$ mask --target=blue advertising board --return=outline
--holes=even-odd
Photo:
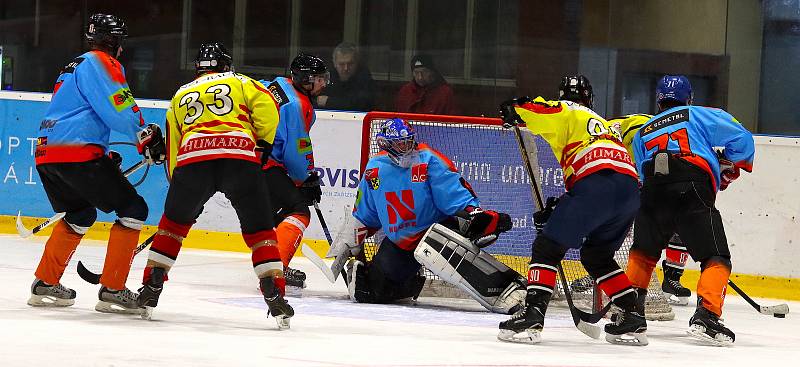
[[[16,215],[19,210],[23,216],[42,217],[49,217],[54,214],[41,184],[35,165],[34,152],[40,124],[49,103],[48,95],[41,93],[41,98],[37,100],[0,99],[0,198],[0,215]],[[137,189],[147,202],[150,209],[147,224],[157,224],[163,212],[163,206],[168,186],[163,165],[150,166],[147,176]],[[111,147],[123,155],[123,170],[140,161],[141,157],[134,146],[117,144]],[[159,124],[164,127],[165,108],[142,108],[145,121]],[[134,184],[143,177],[148,167],[144,167],[130,176],[129,180]],[[111,222],[115,219],[115,215],[99,212],[98,221]],[[123,135],[112,131],[111,142],[129,142]]]

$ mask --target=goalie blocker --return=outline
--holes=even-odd
[[[433,224],[426,233],[414,252],[414,258],[436,275],[464,291],[486,308],[493,312],[509,314],[516,312],[522,305],[526,296],[525,280],[521,275],[476,246],[473,242],[441,224]]]

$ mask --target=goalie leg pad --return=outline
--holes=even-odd
[[[455,285],[467,293],[487,309],[493,312],[502,313],[509,313],[518,309],[525,296],[525,286],[521,275],[476,246],[469,240],[442,225],[434,224],[426,233],[414,253],[414,258],[443,280]]]

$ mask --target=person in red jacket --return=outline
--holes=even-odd
[[[460,112],[456,105],[452,88],[437,71],[430,56],[421,54],[413,57],[411,61],[411,67],[414,79],[401,87],[395,100],[396,112],[408,112],[426,114],[456,115]]]

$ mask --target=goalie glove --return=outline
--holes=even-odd
[[[479,208],[474,208],[470,212],[468,208],[468,218],[469,222],[464,233],[465,237],[469,238],[477,247],[482,248],[488,246],[496,241],[500,233],[506,232],[512,228],[512,222],[510,216],[505,213],[501,213],[491,210],[483,210]]]
[[[520,124],[524,124],[524,122],[514,108],[519,105],[533,101],[529,96],[522,96],[524,97],[515,98],[505,101],[500,105],[499,111],[503,124],[503,128],[511,128]]]
[[[152,123],[137,133],[137,147],[138,151],[146,160],[148,164],[162,164],[166,159],[166,145],[160,127],[156,124]]]
[[[326,257],[335,257],[344,256],[346,257],[355,256],[362,251],[364,241],[368,236],[370,232],[368,228],[352,215],[352,210],[349,206],[345,206],[345,216],[343,221],[339,228],[335,239],[331,245]]]
[[[541,233],[543,229],[547,223],[554,209],[557,205],[560,199],[556,197],[549,197],[546,201],[545,207],[541,210],[534,213],[533,216],[534,227],[535,227],[537,234]]]

